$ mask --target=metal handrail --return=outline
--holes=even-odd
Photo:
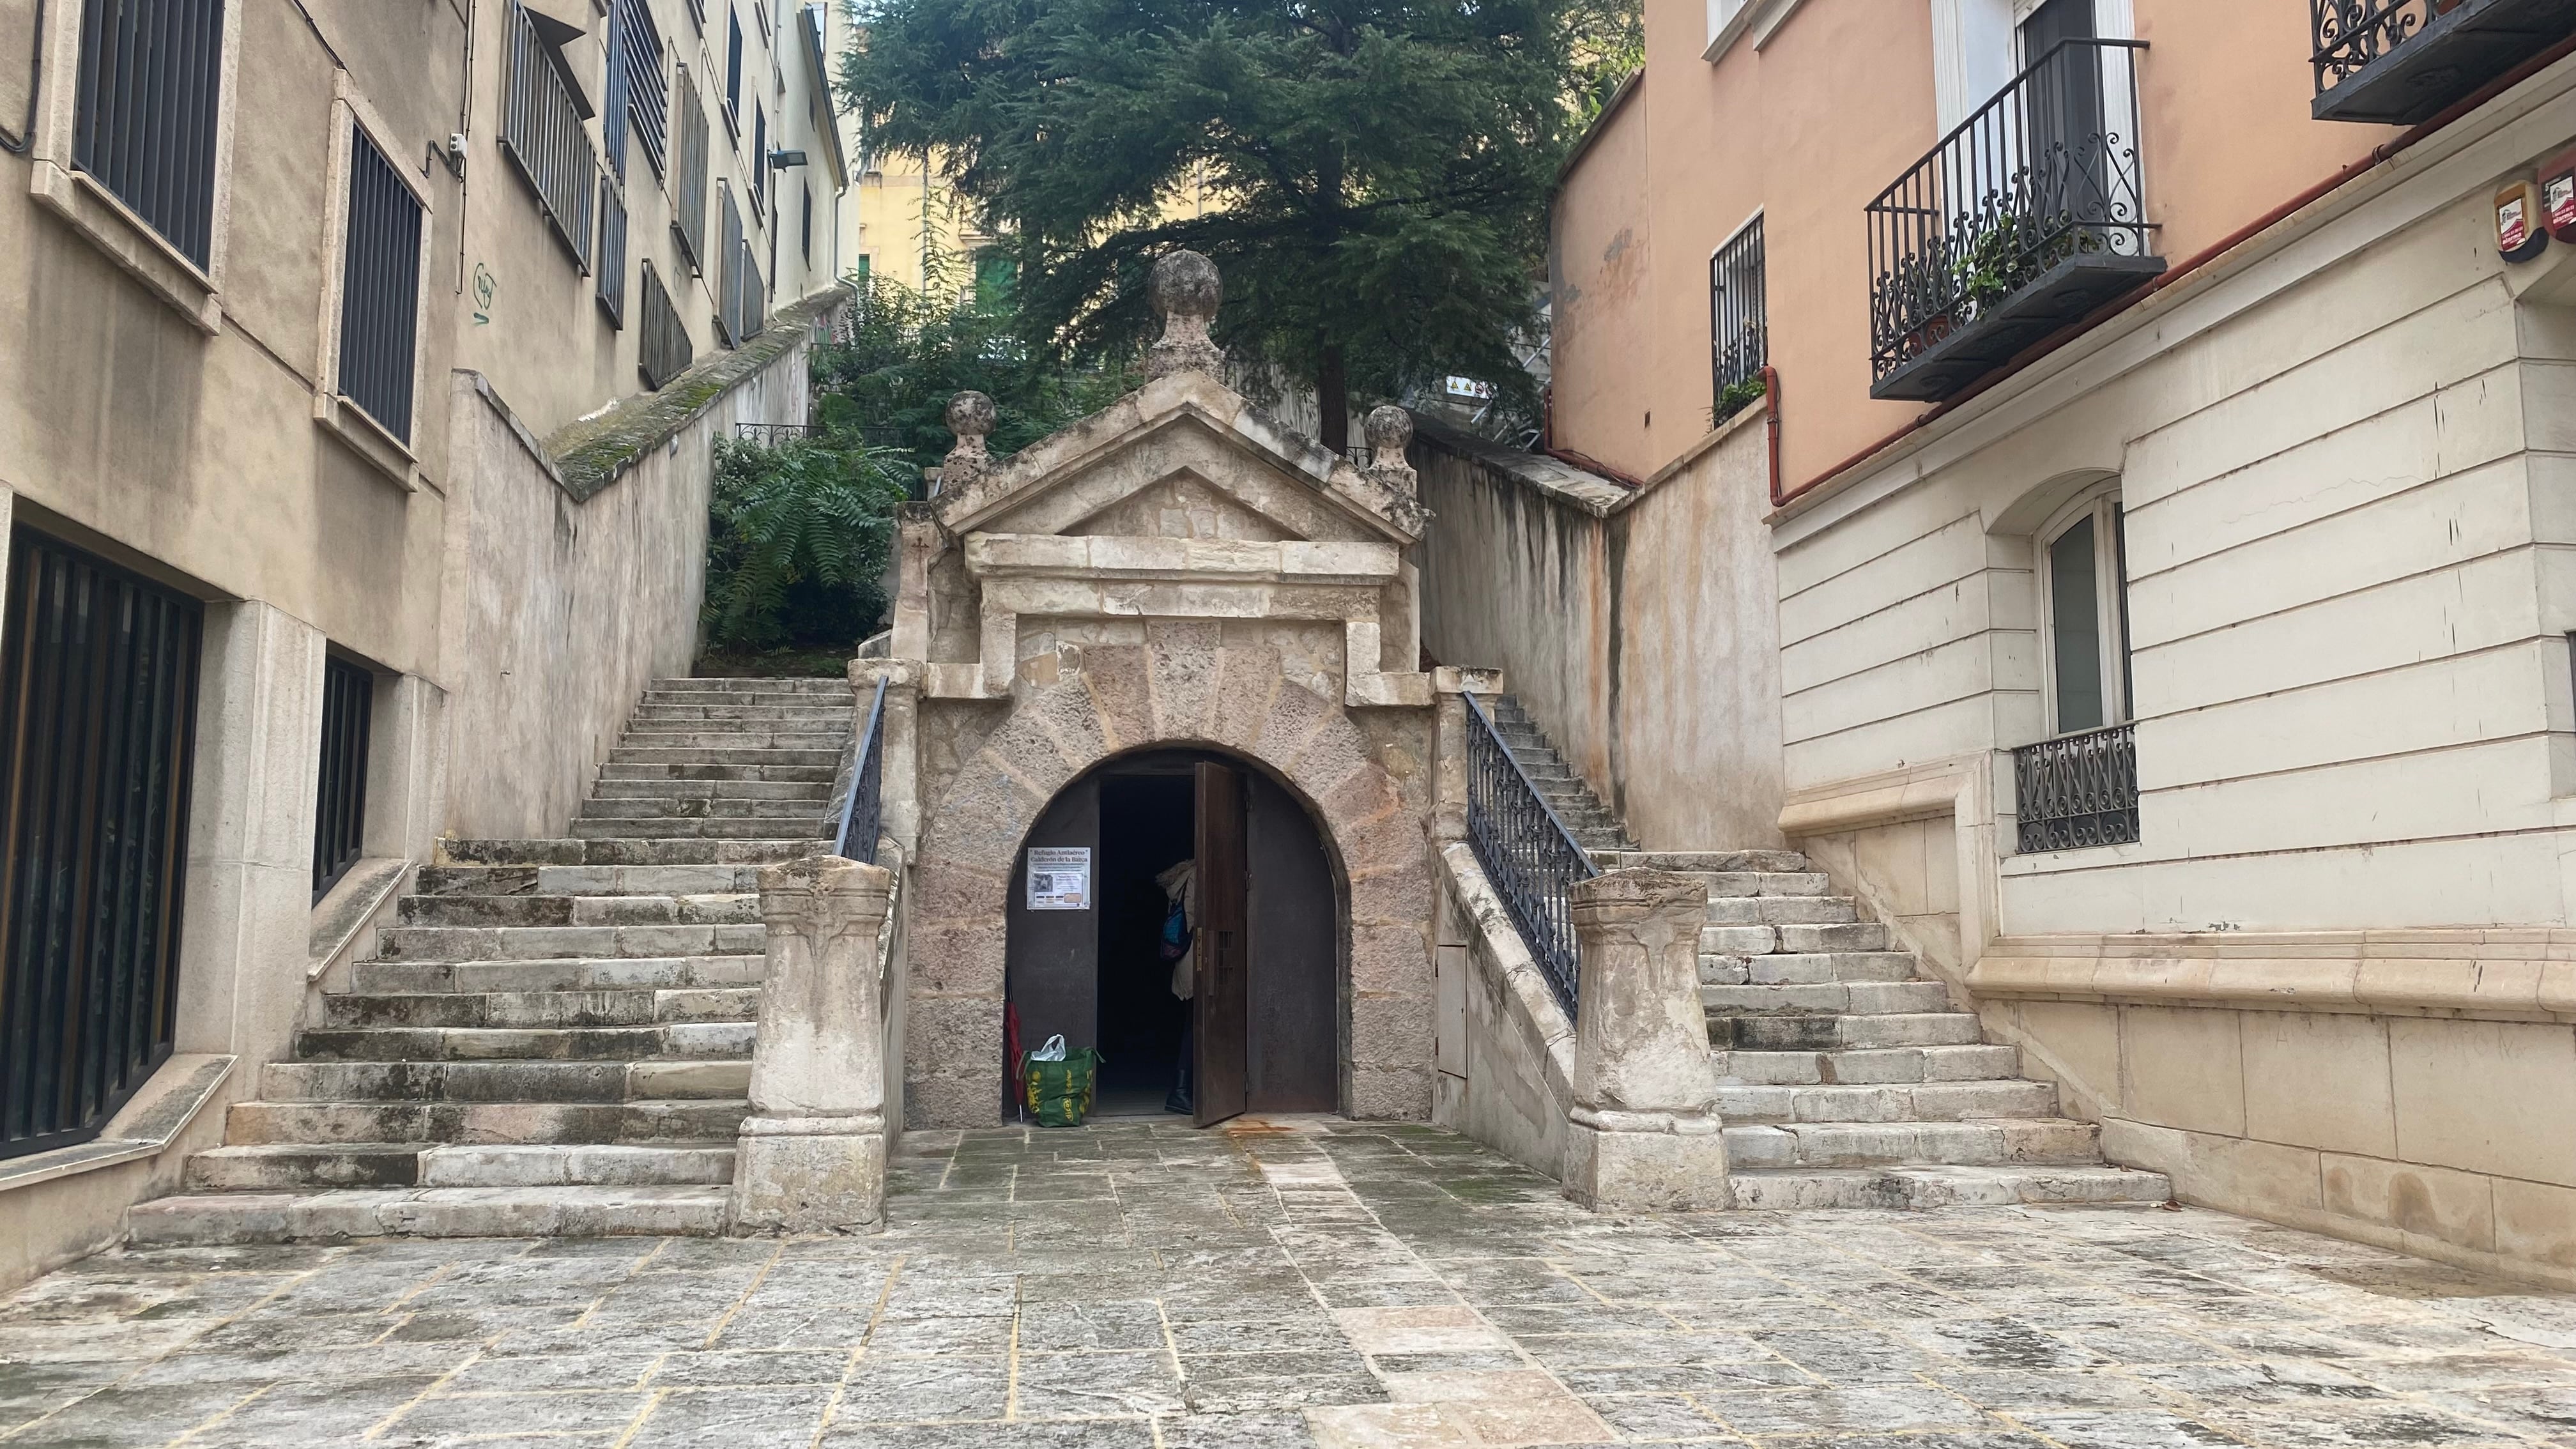
[[[880,677],[877,685],[868,719],[853,748],[850,791],[844,802],[834,853],[839,858],[875,864],[882,819],[881,789],[883,744],[882,729],[887,680]],[[866,807],[863,815],[859,808],[863,798]],[[854,831],[859,847],[853,850]]]
[[[1562,1006],[1573,1017],[1578,1007],[1579,957],[1571,919],[1570,886],[1601,873],[1544,796],[1472,692],[1463,692],[1470,720],[1466,752],[1468,780],[1467,829],[1469,843]]]

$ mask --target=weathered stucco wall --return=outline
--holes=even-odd
[[[1669,850],[1762,848],[1777,845],[1781,782],[1775,591],[1765,512],[1765,440],[1759,407],[1738,416],[1714,442],[1641,490],[1627,490],[1547,458],[1517,453],[1426,427],[1421,442],[1423,497],[1438,521],[1422,544],[1422,605],[1425,646],[1442,663],[1504,670],[1507,688],[1549,732],[1558,749],[1647,848]]]
[[[1440,881],[1438,1094],[1433,1118],[1552,1178],[1564,1179],[1571,1147],[1568,1117],[1574,1105],[1575,1024],[1556,1000],[1468,846],[1452,842],[1443,851]]]

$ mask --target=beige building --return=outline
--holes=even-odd
[[[2126,1164],[2167,1173],[2179,1198],[2561,1283],[2576,1282],[2576,894],[2566,867],[2576,723],[2564,491],[2576,332],[2576,216],[2575,189],[2576,79],[2566,7],[2387,0],[2317,9],[2289,0],[2214,9],[2149,0],[1649,0],[1647,67],[1570,163],[1555,220],[1554,444],[1633,476],[1636,486],[1543,462],[1427,465],[1426,639],[1434,655],[1503,666],[1572,763],[1653,850],[1792,844],[1859,898]]]
[[[0,7],[0,269],[0,504],[11,526],[0,713],[5,722],[5,905],[0,905],[0,1284],[117,1240],[127,1204],[169,1191],[305,1018],[312,984],[368,945],[375,923],[446,836],[561,832],[646,682],[688,672],[701,596],[710,444],[742,422],[803,423],[805,341],[832,304],[847,154],[824,96],[822,8],[699,0],[471,0],[422,7],[315,0],[12,0]]]

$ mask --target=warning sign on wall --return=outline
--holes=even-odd
[[[1091,850],[1087,848],[1032,848],[1028,850],[1028,910],[1090,910],[1089,882],[1091,871]]]

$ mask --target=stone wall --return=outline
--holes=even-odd
[[[1434,1121],[1465,1134],[1552,1178],[1564,1179],[1571,1145],[1569,1118],[1574,1106],[1575,1023],[1558,1002],[1467,844],[1451,843],[1442,850],[1437,1098]]]
[[[1764,419],[1758,406],[1739,415],[1641,490],[1632,490],[1547,457],[1518,453],[1427,424],[1416,435],[1424,502],[1437,520],[1422,542],[1421,601],[1425,648],[1443,664],[1502,669],[1509,687],[1565,757],[1646,848],[1668,850],[1777,847],[1781,780],[1778,656],[1771,552],[1762,517],[1767,507]]]

